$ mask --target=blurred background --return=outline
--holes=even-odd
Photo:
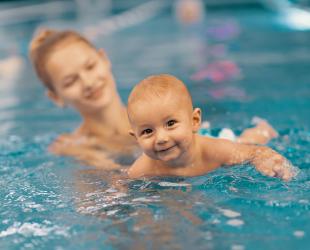
[[[283,129],[294,124],[305,126],[308,122],[305,96],[309,95],[308,89],[309,79],[308,73],[309,57],[310,3],[306,0],[176,0],[156,0],[152,1],[134,0],[95,0],[29,1],[0,1],[0,89],[2,110],[12,106],[11,115],[22,107],[31,111],[32,119],[27,119],[30,128],[37,125],[31,123],[40,115],[44,115],[40,107],[50,108],[56,119],[61,119],[64,113],[54,108],[44,96],[42,88],[32,71],[28,58],[28,44],[35,31],[41,27],[60,29],[74,29],[84,34],[99,47],[105,48],[112,62],[119,89],[125,102],[131,87],[146,75],[164,72],[175,74],[190,85],[196,104],[204,107],[205,118],[220,126],[232,126],[238,130],[249,124],[251,117],[255,115],[262,116],[283,125]],[[12,103],[15,98],[23,103],[22,98],[29,98],[28,105],[21,105],[15,111]],[[75,116],[66,110],[64,124],[76,121]],[[280,112],[273,113],[268,109],[282,110],[284,104],[289,116],[285,116]],[[8,119],[3,119],[2,131],[8,126]],[[296,116],[296,110],[301,113],[302,120]]]
[[[153,249],[140,246],[165,246],[169,249],[212,249],[308,249],[310,229],[309,219],[310,203],[309,197],[310,91],[310,0],[304,0],[88,0],[28,1],[0,1],[0,245],[0,249],[107,249]],[[131,88],[142,79],[151,74],[165,73],[174,74],[186,83],[193,96],[194,104],[202,109],[204,119],[211,123],[211,133],[216,135],[221,128],[230,127],[237,133],[250,126],[252,117],[258,116],[266,119],[279,131],[280,137],[268,144],[289,159],[301,171],[297,179],[289,183],[285,183],[273,178],[267,178],[244,166],[216,171],[206,176],[177,180],[168,180],[173,184],[148,181],[130,181],[128,194],[117,193],[108,187],[105,180],[110,177],[105,174],[89,178],[77,171],[84,167],[72,160],[54,156],[45,150],[58,134],[71,131],[81,122],[79,117],[72,109],[59,109],[46,97],[44,88],[34,74],[28,56],[28,46],[33,34],[42,27],[61,29],[74,29],[83,34],[98,46],[105,49],[112,63],[112,68],[121,97],[125,103]],[[76,187],[79,177],[85,185],[95,186],[82,198]],[[178,186],[178,182],[187,182],[182,186]]]

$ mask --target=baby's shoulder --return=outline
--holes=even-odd
[[[139,178],[144,176],[148,176],[151,172],[152,168],[152,160],[144,154],[142,154],[132,165],[128,170],[128,176],[131,178]]]
[[[226,139],[214,138],[202,138],[200,145],[201,152],[205,159],[216,159],[216,158],[218,155],[221,159],[223,154],[224,155],[235,147],[236,143]]]

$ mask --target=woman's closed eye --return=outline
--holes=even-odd
[[[166,127],[172,127],[178,122],[175,120],[169,120],[166,125],[168,126]]]
[[[64,81],[63,87],[66,88],[73,86],[76,81],[78,77],[77,76],[73,76],[68,78]]]

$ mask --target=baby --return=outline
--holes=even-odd
[[[132,129],[130,134],[134,136],[142,149],[143,153],[128,170],[128,174],[130,178],[137,178],[155,176],[196,176],[205,174],[223,165],[231,165],[249,163],[254,165],[258,171],[265,175],[273,177],[278,177],[284,180],[290,180],[294,175],[293,170],[290,164],[284,157],[267,147],[234,142],[224,139],[213,138],[199,135],[198,133],[201,123],[201,110],[198,108],[193,109],[191,97],[186,87],[180,80],[175,77],[170,75],[163,74],[151,76],[141,81],[132,91],[128,100],[128,116]]]

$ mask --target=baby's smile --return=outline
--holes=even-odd
[[[177,145],[176,144],[159,150],[157,150],[155,152],[157,156],[158,157],[162,160],[165,161],[169,161],[173,159],[177,159],[176,158],[178,155],[176,149],[177,149]]]
[[[159,153],[164,153],[170,151],[172,150],[170,149],[172,149],[177,145],[175,145],[161,149],[157,149],[156,152]]]

